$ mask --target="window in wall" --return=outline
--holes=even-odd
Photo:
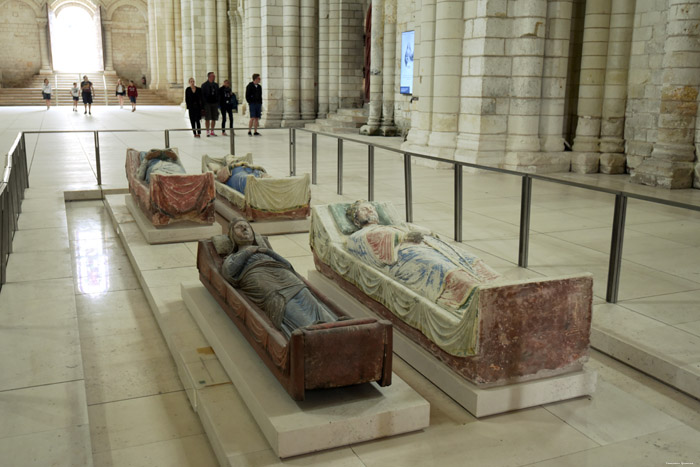
[[[83,8],[71,5],[60,10],[52,26],[55,29],[51,33],[53,64],[55,70],[65,72],[85,72],[102,70],[98,54],[99,37],[96,30],[94,18]]]

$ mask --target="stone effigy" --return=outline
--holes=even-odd
[[[246,220],[239,219],[231,222],[228,236],[217,236],[198,244],[197,265],[200,272],[200,279],[293,399],[302,401],[306,390],[338,387],[375,381],[381,386],[391,385],[392,327],[389,322],[372,318],[353,319],[336,307],[298,275],[287,261],[272,250],[264,237],[255,234]]]
[[[148,219],[157,227],[167,226],[175,222],[189,221],[201,224],[211,225],[214,221],[214,206],[215,194],[213,174],[200,174],[190,175],[186,174],[175,148],[161,149],[152,149],[148,151],[140,151],[128,148],[126,160],[126,172],[130,193]]]
[[[312,212],[311,241],[316,267],[323,274],[332,279],[378,315],[391,321],[394,326],[470,382],[485,387],[527,381],[581,370],[588,354],[592,301],[592,278],[588,276],[507,282],[482,261],[459,245],[446,242],[422,228],[403,222],[390,204],[361,202],[354,205],[342,204],[313,207]]]
[[[214,158],[207,155],[202,155],[202,173],[211,172],[215,174],[217,199],[232,208],[249,221],[293,219],[304,219],[309,215],[311,194],[310,185],[310,178],[308,174],[293,177],[277,178],[270,176],[262,167],[253,165],[252,154],[248,153],[244,156],[227,155],[221,158]]]

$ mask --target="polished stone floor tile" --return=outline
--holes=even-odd
[[[4,438],[0,438],[0,461],[4,465],[22,467],[43,467],[55,465],[65,467],[89,467],[93,465],[93,461],[90,448],[90,434],[88,425],[75,426]]]
[[[67,248],[66,250],[43,252],[19,252],[9,255],[7,274],[7,282],[18,282],[51,279],[67,278],[71,277],[70,253]]]
[[[647,404],[604,381],[599,381],[595,392],[592,396],[546,405],[546,409],[576,429],[601,445],[610,444],[682,425],[680,421],[662,412],[651,407]]]
[[[80,295],[76,297],[76,301],[81,339],[85,342],[90,342],[89,339],[115,335],[130,334],[149,336],[156,333],[158,329],[150,309],[140,288],[134,290],[118,291],[95,295]]]
[[[269,449],[247,453],[229,457],[229,462],[233,465],[244,467],[262,467],[283,466],[287,465],[298,466],[335,467],[362,467],[366,466],[350,448],[340,448],[307,455],[298,456],[290,459],[281,460]]]
[[[686,426],[682,426],[654,433],[618,443],[603,446],[529,465],[533,467],[557,467],[561,466],[580,467],[618,466],[625,467],[680,465],[684,463],[691,465],[697,464],[697,460],[700,456],[700,432]]]
[[[309,249],[305,249],[296,242],[292,240],[286,235],[276,235],[274,236],[270,236],[268,239],[273,249],[282,256],[286,258],[305,256],[309,256]]]
[[[460,427],[447,427],[355,445],[353,450],[367,467],[379,466],[433,465],[448,466],[464,466],[467,459],[471,465],[488,466],[519,466],[596,447],[596,443],[542,408],[536,408],[492,417],[472,422]]]
[[[66,213],[63,211],[53,211],[47,212],[41,211],[39,212],[27,212],[21,214],[18,223],[18,229],[21,230],[37,229],[58,228],[65,229],[67,224],[66,221]]]
[[[183,391],[138,398],[102,404],[93,405],[88,408],[90,417],[93,453],[127,448],[195,435],[204,433],[196,413],[192,409],[186,395]]]
[[[674,325],[692,322],[700,319],[700,288],[693,290],[686,292],[647,297],[634,300],[627,300],[619,304],[624,307],[667,324]]]
[[[23,200],[22,205],[22,213],[37,212],[60,212],[66,210],[65,203],[63,196],[57,196],[47,198],[32,198]]]
[[[0,438],[4,438],[54,430],[87,424],[88,419],[84,385],[82,381],[73,381],[69,382],[45,385],[0,392]]]
[[[201,434],[187,437],[168,440],[121,449],[95,453],[94,460],[96,467],[215,467],[219,465],[205,435]]]
[[[15,233],[13,241],[13,253],[66,250],[69,246],[68,235],[65,228],[47,228],[43,229],[20,230]]]
[[[83,371],[80,350],[80,343],[75,318],[54,322],[33,324],[26,326],[0,326],[0,360],[3,364],[0,374],[0,391],[82,379]]]

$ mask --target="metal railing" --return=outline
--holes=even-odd
[[[16,138],[7,154],[6,163],[0,181],[0,291],[6,280],[7,265],[12,248],[12,240],[17,229],[19,216],[21,212],[21,204],[24,197],[24,190],[29,186],[28,177],[28,169],[24,136],[21,132]]]
[[[325,133],[312,130],[289,128],[290,175],[296,175],[296,163],[297,131],[311,133],[312,184],[317,184],[318,147],[317,140],[319,135],[337,140],[337,193],[342,196],[343,186],[343,145],[344,141],[366,145],[368,153],[368,200],[374,200],[375,168],[375,148],[403,155],[405,199],[405,216],[407,222],[413,222],[413,206],[412,163],[413,158],[428,160],[452,166],[454,174],[454,241],[462,242],[462,233],[463,205],[462,201],[463,169],[467,167],[521,178],[521,195],[518,266],[524,268],[528,267],[531,204],[532,198],[532,181],[537,180],[614,195],[615,200],[606,294],[606,302],[617,303],[619,287],[626,214],[627,199],[635,199],[700,212],[700,206],[611,188],[595,186],[545,175],[531,174],[471,163],[452,160],[403,150],[354,138]]]

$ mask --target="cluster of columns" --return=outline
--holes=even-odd
[[[370,87],[369,114],[367,124],[361,128],[360,134],[392,136],[398,132],[394,122],[394,94],[400,83],[396,80],[401,77],[396,71],[396,48],[399,43],[396,36],[396,25],[397,5],[396,0],[373,0],[371,8],[371,42],[370,71],[369,75]]]
[[[52,73],[52,69],[49,58],[49,52],[47,28],[48,22],[48,18],[36,18],[39,34],[40,54],[41,64],[40,73]]]

